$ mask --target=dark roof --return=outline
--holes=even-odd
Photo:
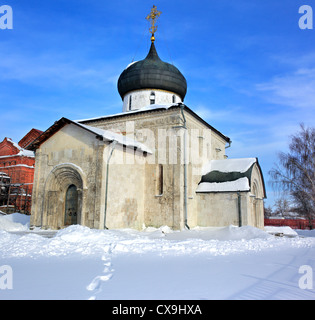
[[[152,43],[149,53],[145,59],[132,64],[123,71],[118,80],[118,90],[121,97],[123,100],[124,95],[130,91],[142,89],[160,89],[172,92],[177,94],[184,100],[187,90],[187,83],[185,78],[179,70],[173,65],[162,61],[157,54],[154,43]]]
[[[216,171],[211,171],[205,175],[203,175],[199,184],[202,183],[206,182],[211,183],[218,183],[235,181],[241,178],[246,177],[250,182],[252,171],[254,164],[252,164],[250,168],[247,171],[243,172],[232,171],[230,172],[223,172],[215,170]]]

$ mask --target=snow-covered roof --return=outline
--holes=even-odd
[[[177,103],[173,103],[171,104],[164,104],[166,105],[158,104],[153,104],[136,110],[132,110],[127,112],[123,112],[110,115],[103,116],[99,117],[89,118],[85,119],[75,120],[74,121],[79,123],[84,122],[110,118],[119,116],[131,114],[135,114],[140,112],[157,110],[160,109],[164,109],[166,110],[173,106],[177,106],[179,104]]]
[[[31,150],[35,150],[44,142],[63,127],[68,124],[72,124],[81,128],[87,131],[96,135],[96,137],[101,139],[101,140],[110,142],[115,141],[119,144],[136,149],[140,151],[152,154],[153,152],[145,145],[125,136],[106,130],[86,125],[80,123],[63,117],[57,121],[49,128],[31,143],[27,148]]]
[[[189,113],[200,121],[221,137],[227,142],[230,142],[230,138],[226,136],[216,129],[209,124],[187,106],[181,103],[173,103],[171,104],[154,104],[135,110],[109,115],[91,118],[76,120],[75,121],[75,122],[82,123],[89,123],[89,122],[105,120],[117,117],[121,117],[139,113],[146,112],[161,110],[167,110],[171,108],[172,107],[179,107],[184,106],[185,111],[188,111]]]
[[[90,126],[77,123],[79,126],[84,128],[98,135],[102,136],[104,141],[115,141],[119,144],[129,147],[136,148],[137,150],[151,154],[153,153],[148,147],[143,144],[125,136],[121,134],[119,134],[106,130]]]
[[[243,173],[247,171],[253,164],[257,162],[257,158],[241,158],[237,159],[232,159],[216,160],[212,160],[202,168],[202,175],[206,175],[208,173],[212,171],[217,171],[226,173],[233,172],[238,172]]]
[[[198,186],[196,192],[227,192],[246,191],[250,191],[250,178],[251,174],[250,172],[253,165],[257,162],[257,158],[243,158],[239,159],[232,159],[216,160],[212,160],[202,168],[202,177],[201,181]]]
[[[27,150],[19,146],[18,143],[14,142],[11,138],[6,138],[6,140],[14,146],[18,151],[19,152],[13,156],[17,156],[31,157],[35,157],[35,155],[33,151]],[[13,155],[4,155],[6,156],[1,156],[0,158],[12,157]]]

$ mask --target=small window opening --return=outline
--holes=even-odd
[[[150,97],[150,102],[151,106],[153,104],[155,104],[155,93],[153,92],[151,92]]]
[[[132,106],[132,95],[130,95],[129,98],[129,110],[131,110]]]

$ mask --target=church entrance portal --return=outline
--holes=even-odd
[[[82,177],[80,168],[69,163],[65,163],[56,166],[48,176],[45,185],[45,190],[44,209],[42,215],[41,225],[45,227],[48,226],[51,228],[59,229],[74,224],[82,224],[82,216],[84,201],[83,203],[84,193],[84,181]]]
[[[78,191],[76,186],[74,185],[70,185],[67,190],[66,194],[65,205],[65,226],[70,225],[77,224],[78,208]]]

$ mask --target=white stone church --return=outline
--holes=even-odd
[[[146,59],[130,64],[121,74],[118,81],[118,90],[122,100],[122,112],[97,118],[75,121],[62,117],[36,139],[27,149],[36,151],[35,173],[32,202],[31,226],[59,229],[72,224],[79,224],[93,228],[131,228],[158,227],[166,225],[174,229],[179,229],[203,226],[251,225],[260,228],[264,226],[263,200],[266,196],[262,172],[257,158],[228,159],[225,152],[231,143],[230,139],[205,121],[184,103],[187,87],[186,79],[174,65],[162,61],[159,57],[152,37],[151,47]]]

